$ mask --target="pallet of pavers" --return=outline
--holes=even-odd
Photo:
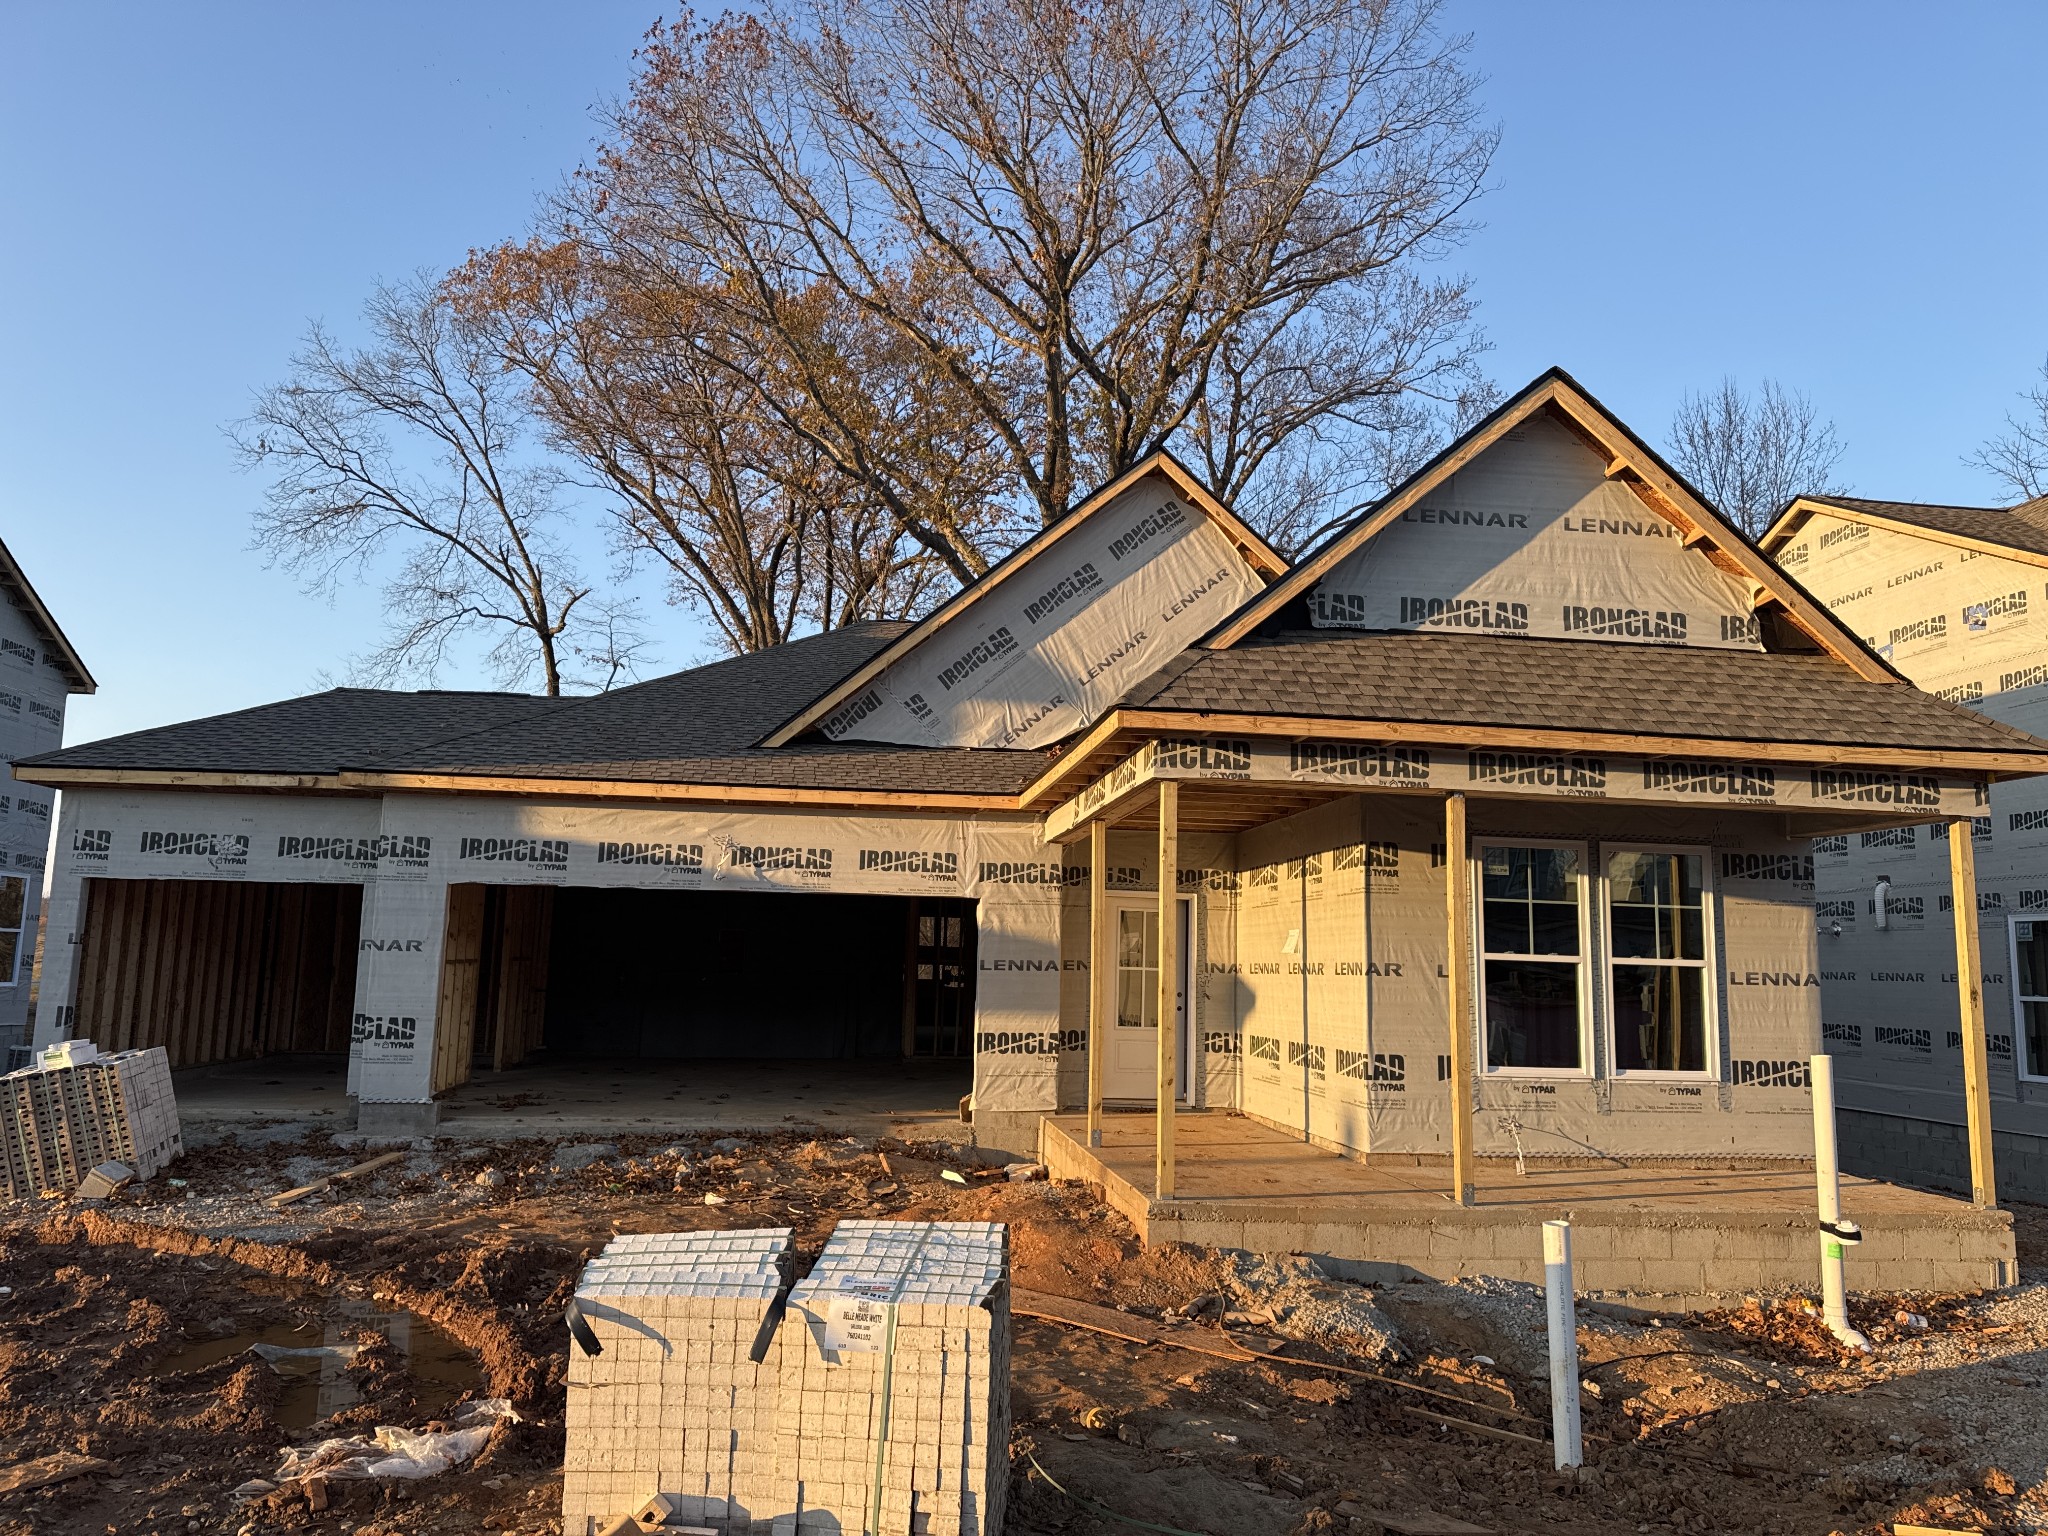
[[[24,1198],[48,1191],[74,1191],[93,1169],[111,1161],[121,1163],[137,1177],[146,1180],[181,1153],[183,1144],[165,1051],[155,1048],[101,1055],[86,1041],[66,1041],[41,1053],[36,1065],[0,1077],[0,1196]]]
[[[809,1276],[791,1288],[789,1229],[619,1237],[587,1266],[572,1307],[563,1536],[597,1536],[623,1528],[621,1521],[644,1510],[676,1526],[735,1536],[856,1536],[999,1536],[1008,1471],[1009,1330],[1006,1229],[993,1223],[841,1222]]]

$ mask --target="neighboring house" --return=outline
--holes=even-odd
[[[61,744],[68,696],[96,691],[93,678],[5,545],[0,546],[0,702],[0,858],[0,1070],[5,1068],[8,1047],[25,1044],[37,928],[52,830],[54,794],[48,788],[14,781],[12,766],[22,759],[52,751]]]
[[[1957,963],[1947,830],[1937,825],[1819,839],[1815,859],[1825,1033],[1842,1084],[1844,1153],[1863,1171],[1966,1188],[1970,1181],[1955,982]],[[1835,497],[1801,497],[1783,512],[1761,542],[1765,551],[1917,686],[1992,719],[2035,733],[2048,732],[2048,497],[2008,508],[1946,506]],[[1973,823],[1992,1119],[2003,1191],[2048,1199],[2048,779],[1995,784],[1988,807]]]
[[[343,1050],[364,1126],[425,1128],[472,1067],[553,1055],[843,1058],[961,1053],[983,1144],[1029,1151],[1041,1116],[1089,1101],[1235,1108],[1354,1156],[1441,1157],[1804,1159],[1813,1147],[1806,1061],[1821,1037],[1809,840],[1981,815],[1992,782],[2048,769],[2048,744],[1911,688],[1564,374],[1538,379],[1292,570],[1167,456],[1122,475],[920,623],[861,625],[586,699],[337,691],[48,754],[23,771],[64,791],[41,1034],[167,1044],[181,1065],[287,1050]]]

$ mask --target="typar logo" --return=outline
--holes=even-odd
[[[1470,782],[1564,790],[1569,794],[1604,795],[1608,776],[1606,759],[1587,756],[1537,753],[1475,752],[1466,754]]]
[[[948,851],[861,848],[858,853],[857,866],[862,873],[894,874],[920,878],[931,884],[954,885],[960,880],[960,860],[958,852]]]
[[[90,863],[105,864],[110,862],[113,837],[110,830],[75,828],[72,833],[70,851],[74,863]]]
[[[1810,886],[1816,874],[1812,854],[1750,852],[1723,852],[1721,860],[1721,873],[1724,879],[1783,882]]]
[[[1561,610],[1563,630],[1569,634],[1588,634],[1597,636],[1681,642],[1688,638],[1689,615],[1684,612],[1621,607],[1566,605]]]
[[[1860,847],[1868,848],[1876,847],[1893,848],[1911,848],[1917,845],[1914,827],[1905,827],[1876,829],[1859,834]]]
[[[139,838],[138,853],[145,856],[173,859],[202,859],[215,869],[245,868],[248,864],[251,838],[246,834],[229,834],[196,832],[144,831]]]
[[[1111,558],[1120,562],[1129,554],[1162,533],[1183,525],[1186,520],[1186,511],[1178,501],[1170,499],[1143,517],[1124,533],[1111,541],[1108,551]]]
[[[1393,1091],[1405,1091],[1406,1077],[1405,1056],[1399,1053],[1369,1053],[1338,1048],[1336,1052],[1337,1073],[1339,1077],[1368,1082]]]
[[[694,843],[601,841],[596,846],[596,863],[601,866],[656,869],[683,875],[701,875],[704,867],[703,845]]]
[[[1039,596],[1025,605],[1024,614],[1026,621],[1034,625],[1088,592],[1103,587],[1102,579],[1093,562],[1085,562],[1069,574],[1061,578]]]
[[[1080,867],[1069,869],[1055,861],[982,861],[977,868],[977,884],[1065,886],[1084,883],[1089,871]]]
[[[1860,1048],[1863,1043],[1863,1029],[1861,1025],[1853,1024],[1827,1023],[1822,1024],[1822,1038],[1824,1042]]]
[[[418,1020],[412,1016],[385,1016],[356,1013],[352,1019],[351,1038],[353,1043],[411,1050],[417,1042]]]
[[[1919,1054],[1930,1054],[1932,1047],[1932,1031],[1927,1028],[1885,1026],[1879,1025],[1872,1028],[1872,1040],[1875,1045],[1905,1050]]]
[[[1811,1088],[1810,1063],[1799,1060],[1762,1060],[1738,1059],[1730,1063],[1733,1083],[1740,1086]]]
[[[529,837],[463,837],[458,844],[459,861],[495,864],[512,864],[555,872],[567,872],[569,857],[569,844],[566,840]]]
[[[1426,748],[1362,743],[1326,743],[1305,741],[1292,743],[1289,749],[1289,769],[1292,774],[1406,784],[1428,784],[1432,764]]]
[[[2025,617],[2028,610],[2028,592],[2023,589],[1989,597],[1978,602],[1964,605],[1961,618],[1967,631],[1981,631],[1987,629],[1993,619],[2010,617],[2017,618]]]
[[[759,876],[773,873],[813,882],[829,881],[833,873],[834,850],[828,847],[810,847],[795,845],[743,844],[735,841],[724,841],[728,867],[736,871],[747,871]]]
[[[1404,595],[1399,600],[1400,622],[1405,625],[1419,625],[1424,627],[1489,630],[1521,633],[1529,630],[1529,609],[1526,603],[1471,598]]]
[[[279,860],[344,868],[356,872],[374,872],[380,860],[384,839],[377,837],[351,837],[306,835],[282,835],[278,838],[276,856]]]
[[[1939,808],[1941,797],[1939,780],[1931,776],[1888,770],[1844,768],[1815,768],[1808,771],[1811,793],[1816,800],[1884,804],[1915,808]]]
[[[1815,855],[1842,856],[1850,852],[1847,835],[1828,835],[1812,838],[1812,844]]]
[[[969,648],[936,675],[941,687],[949,691],[985,666],[1003,656],[1017,651],[1018,643],[1007,626],[999,626]]]
[[[1753,762],[1701,759],[1651,759],[1644,763],[1645,786],[1650,790],[1692,797],[1753,803],[1773,801],[1777,791],[1777,775],[1773,765]]]
[[[1010,1031],[980,1031],[975,1036],[976,1054],[997,1055],[1053,1056],[1065,1051],[1076,1051],[1085,1048],[1085,1031],[1074,1029],[1048,1032]]]
[[[1942,612],[1890,628],[1888,643],[1893,646],[1946,637],[1947,616]]]

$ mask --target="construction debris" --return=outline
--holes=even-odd
[[[304,1185],[283,1191],[269,1198],[269,1204],[275,1207],[283,1207],[321,1191],[336,1183],[356,1179],[404,1160],[405,1153],[393,1151],[325,1176]]]

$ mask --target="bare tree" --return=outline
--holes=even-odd
[[[653,290],[622,280],[591,252],[569,242],[533,242],[476,253],[445,286],[463,319],[488,336],[507,366],[526,379],[552,445],[609,496],[618,548],[631,560],[651,557],[667,572],[672,599],[700,611],[729,650],[746,651],[782,643],[808,626],[833,627],[865,618],[898,616],[917,610],[946,572],[886,507],[821,454],[812,437],[790,425],[812,409],[804,393],[782,384],[780,354],[754,337],[725,332],[715,362],[707,348],[678,339],[699,337],[720,319],[701,293],[678,283]],[[811,328],[835,332],[836,376],[861,397],[840,406],[867,414],[871,441],[895,397],[916,396],[889,355],[894,340],[857,312],[814,316]],[[937,461],[948,449],[929,403],[919,416],[925,451]],[[937,485],[958,488],[961,455],[935,464]],[[971,506],[988,502],[985,487],[959,498]]]
[[[771,0],[754,15],[655,30],[605,151],[564,197],[561,220],[587,271],[634,294],[649,337],[718,371],[852,493],[852,502],[886,516],[955,580],[972,579],[1024,529],[1059,517],[1084,490],[1171,446],[1278,532],[1295,534],[1441,428],[1438,417],[1479,388],[1479,342],[1465,281],[1421,270],[1458,244],[1497,140],[1479,120],[1462,40],[1441,35],[1431,0]]]
[[[234,435],[244,465],[274,476],[256,520],[257,545],[322,592],[351,574],[399,561],[385,588],[393,625],[383,644],[359,659],[357,674],[376,681],[433,680],[456,643],[474,634],[490,641],[487,661],[508,687],[538,680],[550,696],[583,682],[571,661],[588,663],[603,686],[630,669],[639,644],[629,604],[602,597],[581,578],[562,538],[559,471],[524,445],[526,421],[518,380],[506,374],[488,341],[458,315],[433,282],[418,278],[378,289],[364,311],[371,344],[351,350],[315,324],[284,381],[263,391]]]
[[[1714,390],[1683,396],[1673,420],[1671,454],[1674,465],[1719,509],[1752,538],[1759,536],[1788,502],[1800,494],[1841,494],[1846,488],[1830,481],[1845,448],[1832,421],[1819,420],[1808,396],[1766,379],[1753,395],[1726,377]]]
[[[2026,390],[2027,410],[2007,416],[2007,431],[1988,440],[1963,462],[1984,470],[2022,501],[2048,496],[2048,360],[2043,363],[2040,382]]]

